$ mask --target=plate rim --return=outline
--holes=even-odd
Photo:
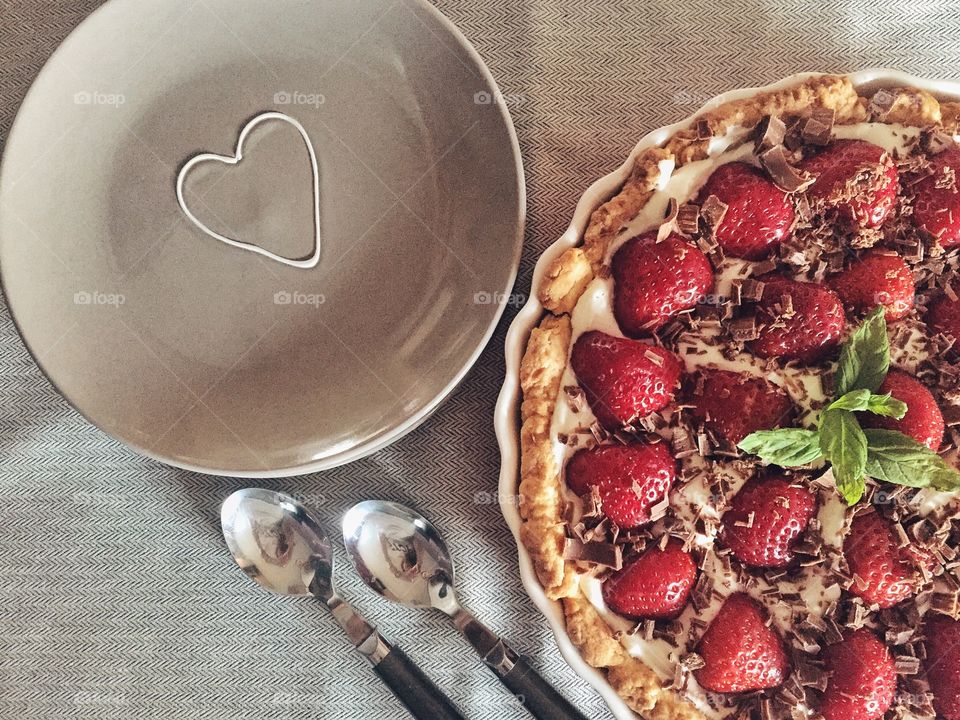
[[[34,364],[59,396],[84,419],[109,437],[143,456],[172,467],[207,475],[266,479],[304,475],[341,466],[368,456],[397,441],[424,423],[449,397],[473,368],[492,338],[505,311],[518,274],[525,236],[527,199],[525,173],[517,133],[506,102],[495,102],[501,120],[507,132],[513,164],[517,202],[516,229],[513,252],[505,286],[500,292],[494,294],[497,306],[488,326],[462,367],[432,400],[411,416],[390,430],[373,436],[346,450],[338,451],[326,457],[291,466],[262,470],[242,470],[201,466],[164,456],[104,428],[67,397],[40,362],[29,343],[9,300],[3,270],[0,265],[0,292],[17,334]],[[0,192],[5,186],[9,175],[8,149],[16,140],[25,115],[24,110],[32,104],[37,86],[50,71],[51,64],[78,35],[96,22],[97,16],[126,2],[132,5],[141,0],[108,0],[88,15],[68,33],[46,60],[32,82],[17,110],[0,154]],[[503,97],[499,86],[488,67],[472,43],[454,23],[427,0],[402,0],[435,19],[451,36],[474,65],[492,97]]]
[[[520,537],[521,521],[517,497],[519,474],[519,368],[528,337],[545,312],[536,292],[530,292],[527,301],[510,324],[505,341],[505,377],[494,410],[494,428],[500,451],[501,466],[498,487],[498,499],[502,514],[517,546],[520,576],[524,590],[547,621],[561,655],[571,669],[599,693],[617,720],[636,720],[639,716],[630,709],[601,672],[586,662],[567,634],[561,602],[547,598],[536,575],[531,558]],[[656,129],[643,136],[618,168],[593,182],[578,200],[570,223],[562,235],[545,249],[536,262],[530,288],[538,287],[549,265],[565,250],[578,245],[593,211],[614,194],[627,177],[637,154],[650,147],[661,145],[678,130],[690,125],[695,116],[724,102],[745,99],[763,92],[778,90],[808,78],[829,73],[821,72],[799,72],[764,86],[735,89],[714,96],[693,113],[679,121]],[[926,90],[937,96],[960,101],[960,81],[925,79],[897,70],[885,68],[872,68],[848,73],[835,73],[849,78],[856,88],[910,85]]]

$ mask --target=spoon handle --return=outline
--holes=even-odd
[[[586,716],[581,713],[539,674],[528,663],[524,657],[517,656],[511,669],[501,676],[501,680],[522,703],[531,714],[539,720],[587,720]]]
[[[385,650],[385,654],[370,657],[375,672],[406,707],[412,716],[418,720],[466,720],[449,698],[398,648],[394,647],[378,634],[379,644]]]
[[[333,593],[325,602],[358,651],[368,659],[376,673],[417,720],[466,720],[452,702],[400,649],[395,647],[349,605]]]
[[[457,626],[503,683],[534,717],[540,720],[587,720],[587,718],[530,666],[526,659],[509,647],[506,642],[465,609],[458,608],[453,617]]]

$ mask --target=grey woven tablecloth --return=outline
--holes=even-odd
[[[88,424],[57,395],[30,360],[4,307],[0,312],[0,718],[401,718],[406,716],[314,604],[268,596],[238,572],[224,551],[218,523],[218,505],[229,492],[248,483],[178,471],[138,457]],[[527,293],[536,256],[562,232],[581,192],[593,179],[617,166],[643,132],[687,115],[709,96],[726,89],[765,83],[799,70],[845,71],[884,65],[931,77],[956,78],[960,60],[960,10],[953,1],[828,0],[824,2],[584,2],[580,0],[444,0],[440,6],[476,46],[512,103],[529,185],[528,231],[517,291]],[[360,498],[375,496],[405,501],[420,507],[440,525],[454,551],[465,603],[505,636],[592,718],[611,717],[598,696],[563,664],[547,627],[519,585],[515,548],[494,501],[499,458],[490,418],[503,373],[502,343],[512,307],[478,364],[452,398],[418,431],[366,460],[313,476],[267,484],[304,497],[334,529],[341,512]],[[340,577],[343,593],[403,646],[473,718],[525,718],[442,618],[387,606],[345,571]],[[28,86],[53,49],[101,0],[0,0],[0,134],[4,139]]]

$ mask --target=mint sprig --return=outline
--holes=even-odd
[[[836,395],[821,414],[816,429],[790,428],[760,431],[748,435],[737,446],[745,452],[759,456],[766,463],[787,467],[807,465],[822,458],[831,464],[838,491],[850,506],[858,502],[865,492],[865,477],[916,488],[931,487],[941,490],[960,490],[960,472],[949,466],[936,452],[898,431],[861,428],[854,412],[865,412],[900,419],[907,413],[907,404],[888,394],[876,394],[890,367],[890,352],[883,307],[877,307],[850,336],[841,349],[835,377]]]
[[[759,455],[765,462],[786,467],[791,467],[809,464],[821,458],[822,453],[819,441],[819,435],[816,431],[798,428],[761,431],[750,434],[740,442],[739,447],[748,453]]]
[[[822,414],[819,426],[819,444],[824,457],[831,463],[837,488],[849,506],[861,500],[865,489],[864,477],[868,453],[868,443],[863,431],[852,412],[844,409],[828,409]]]
[[[898,432],[884,429],[864,429],[868,444],[868,451],[865,471],[868,476],[891,483],[915,487],[930,487],[940,490],[957,490],[958,472],[948,465],[943,458],[924,445],[910,437]]]
[[[884,308],[878,307],[866,317],[862,325],[854,331],[841,349],[836,374],[836,392],[839,397],[853,390],[864,389],[874,392],[879,388],[889,369],[890,362],[889,343],[886,327]]]
[[[895,398],[889,393],[881,395],[875,394],[867,389],[860,389],[849,392],[835,400],[827,408],[852,411],[865,411],[898,419],[902,419],[907,412],[907,404]]]

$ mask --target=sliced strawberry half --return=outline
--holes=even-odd
[[[784,476],[772,476],[764,479],[759,477],[749,480],[733,498],[731,506],[722,517],[721,541],[744,563],[758,567],[778,568],[787,566],[794,558],[793,547],[807,528],[817,508],[816,496],[807,487]]]
[[[795,360],[809,364],[822,360],[836,349],[845,325],[845,314],[840,300],[834,292],[819,284],[799,282],[776,275],[761,277],[764,284],[762,296],[758,303],[756,320],[759,327],[759,337],[750,344],[754,353],[764,358],[780,358],[784,360]]]
[[[808,196],[837,208],[860,227],[873,228],[879,227],[894,210],[899,186],[898,170],[883,148],[863,140],[839,140],[833,142],[817,154],[804,160],[798,167],[818,177],[807,190]]]
[[[694,676],[701,687],[714,692],[729,693],[749,692],[779,686],[791,670],[782,640],[775,630],[768,625],[765,611],[746,594],[734,594],[727,599],[701,639],[697,651],[704,661],[705,665],[694,672]]]
[[[712,194],[728,206],[725,215],[716,229],[716,239],[726,255],[751,260],[758,260],[764,258],[777,248],[781,242],[791,234],[795,218],[793,205],[786,195],[760,170],[744,162],[732,162],[720,166],[710,175],[700,193],[698,202],[702,203]]]
[[[634,340],[612,336],[599,331],[589,331],[579,336],[571,352],[571,365],[594,413],[601,424],[608,429],[615,429],[663,408],[672,401],[679,383],[681,368],[680,360],[667,350]]]
[[[898,431],[911,437],[935,451],[939,449],[943,439],[945,428],[944,418],[932,394],[925,385],[909,375],[899,370],[891,370],[886,377],[878,390],[880,394],[890,393],[893,397],[907,404],[907,412],[901,420],[869,413],[859,413],[858,417],[864,427],[879,428]]]
[[[908,315],[914,307],[915,287],[913,275],[901,256],[892,251],[874,249],[866,252],[845,270],[830,279],[829,285],[839,296],[846,306],[860,312],[868,311],[880,305],[885,306],[885,317],[887,321],[896,321]]]
[[[681,311],[692,308],[714,287],[714,276],[712,266],[702,251],[677,234],[671,234],[661,242],[657,242],[657,232],[650,232],[627,241],[614,255],[611,266],[614,283],[613,307],[615,316],[622,331],[632,337],[648,336]]]
[[[621,528],[635,528],[649,521],[651,508],[667,496],[676,478],[676,460],[664,442],[654,444],[636,443],[625,445],[605,445],[586,450],[579,450],[571,458],[566,467],[567,485],[579,496],[590,492],[591,485],[598,488],[603,512]]]
[[[926,318],[927,324],[933,331],[952,338],[960,347],[960,300],[951,300],[949,296],[944,294],[932,301],[928,307]]]
[[[692,414],[711,431],[735,445],[752,432],[789,425],[794,412],[794,404],[785,391],[762,378],[742,373],[715,369],[701,370],[702,382],[689,381],[686,399],[692,406]]]
[[[684,551],[682,543],[672,538],[661,551],[659,545],[647,548],[643,553],[605,580],[602,587],[603,598],[607,606],[616,613],[635,619],[671,619],[680,614],[687,602],[696,579],[697,567],[690,554]]]
[[[824,654],[827,669],[831,674],[821,702],[820,712],[826,720],[880,720],[891,706],[896,691],[897,681],[894,663],[889,648],[867,628],[846,633],[842,641],[827,648]]]
[[[875,512],[856,514],[844,543],[844,555],[854,580],[850,588],[851,593],[862,598],[869,604],[875,604],[882,608],[891,607],[915,594],[923,578],[922,569],[930,570],[933,566],[933,561],[929,554],[914,545],[900,546],[898,537],[889,521]]]
[[[960,621],[938,614],[929,614],[925,624],[926,676],[934,696],[934,705],[939,717],[945,720],[960,720]]]
[[[913,216],[915,224],[938,238],[943,248],[949,248],[960,244],[960,194],[956,184],[957,174],[960,169],[960,147],[953,147],[931,158],[931,174],[916,184]]]

